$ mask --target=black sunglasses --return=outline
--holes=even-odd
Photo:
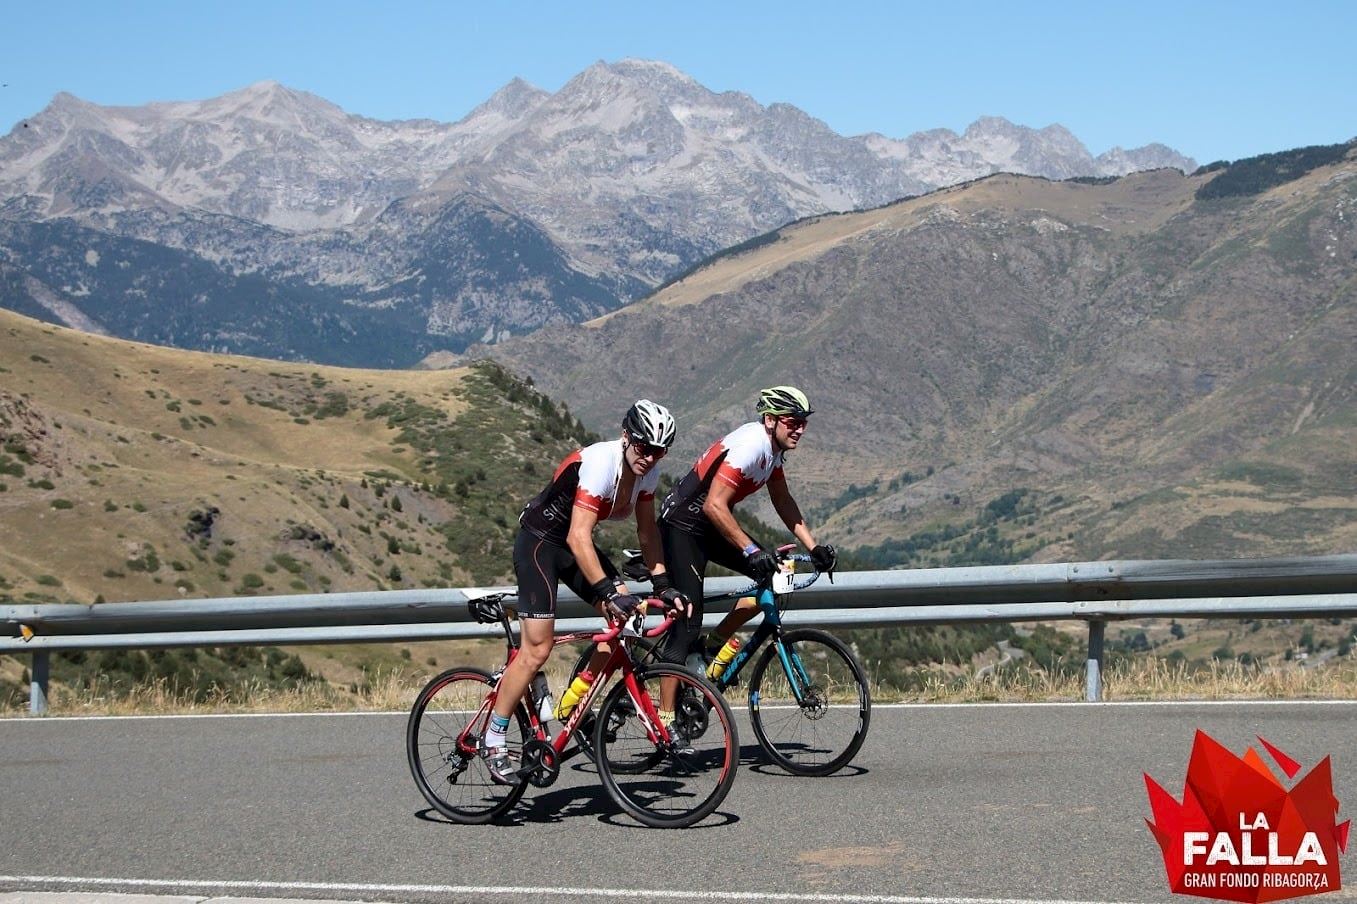
[[[633,436],[628,435],[629,443],[633,448],[637,450],[639,456],[657,459],[664,457],[668,450],[667,446],[655,445],[639,440]]]

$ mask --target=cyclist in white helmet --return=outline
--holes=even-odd
[[[514,783],[517,766],[508,755],[505,734],[513,711],[552,651],[558,582],[563,582],[582,599],[594,603],[605,617],[622,618],[634,611],[641,601],[629,592],[612,562],[594,543],[593,532],[597,522],[635,517],[639,544],[653,577],[654,594],[675,607],[687,602],[673,588],[664,567],[654,511],[654,499],[659,477],[658,463],[675,439],[675,420],[663,406],[643,398],[632,405],[623,419],[620,439],[604,440],[569,454],[558,466],[549,485],[524,506],[514,549],[514,564],[518,587],[518,614],[521,621],[521,651],[504,671],[489,729],[481,745],[491,776],[502,783]]]
[[[776,513],[801,544],[809,551],[818,570],[832,573],[837,560],[835,547],[817,543],[788,487],[783,470],[784,455],[797,448],[813,411],[805,394],[795,387],[783,385],[762,389],[755,407],[760,419],[745,424],[713,443],[663,500],[659,523],[664,555],[675,588],[692,602],[691,616],[671,628],[665,639],[665,659],[679,663],[703,653],[701,636],[703,585],[708,562],[715,562],[758,581],[770,577],[777,568],[775,552],[765,548],[742,529],[732,513],[735,505],[766,485]],[[723,643],[758,610],[747,604],[732,611],[717,629],[715,640]],[[664,696],[662,718],[672,709],[673,700]]]

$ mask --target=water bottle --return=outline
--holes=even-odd
[[[552,717],[554,709],[554,703],[545,675],[542,671],[538,671],[532,680],[530,687],[532,700],[540,721],[545,722],[549,721]]]
[[[555,712],[556,718],[562,722],[566,721],[576,705],[588,691],[591,686],[595,676],[586,668],[576,676],[564,692]]]
[[[707,677],[714,681],[718,679],[740,649],[741,643],[738,637],[731,637],[719,650],[708,667],[706,673]]]

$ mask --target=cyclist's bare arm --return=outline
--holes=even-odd
[[[577,504],[572,509],[567,545],[573,555],[586,581],[593,585],[607,576],[599,559],[593,541],[593,532],[598,520],[597,512]]]
[[[652,575],[666,573],[666,568],[663,561],[662,546],[655,517],[653,496],[637,499],[635,506],[638,539],[646,566]]]
[[[731,501],[736,492],[736,487],[717,478],[712,483],[703,506],[703,512],[720,534],[738,549],[743,549],[753,543],[752,539],[743,531],[734,517],[731,508]]]
[[[806,550],[814,549],[817,544],[813,535],[806,525],[798,505],[789,490],[786,480],[773,478],[766,486],[776,512],[784,523]]]

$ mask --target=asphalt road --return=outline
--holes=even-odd
[[[618,812],[581,759],[569,762],[557,786],[531,793],[509,824],[473,828],[451,824],[426,806],[406,768],[402,714],[0,720],[0,893],[31,890],[397,901],[602,901],[619,899],[877,902],[1042,901],[1170,901],[1159,852],[1144,822],[1149,813],[1142,773],[1147,772],[1172,792],[1180,793],[1194,733],[1199,727],[1238,753],[1262,735],[1308,768],[1332,754],[1341,821],[1357,808],[1357,703],[1247,704],[874,707],[871,734],[853,767],[832,778],[793,778],[760,763],[752,729],[739,713],[745,764],[720,812],[695,828],[679,831],[646,830]],[[1357,897],[1355,886],[1330,897]]]

